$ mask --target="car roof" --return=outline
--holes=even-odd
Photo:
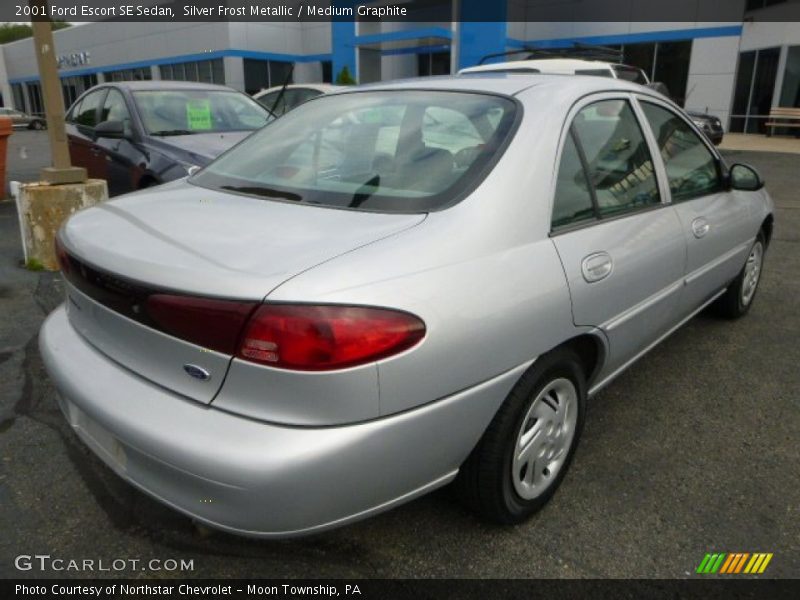
[[[490,93],[510,96],[514,96],[523,91],[533,88],[557,90],[568,95],[581,96],[592,92],[609,91],[633,91],[653,94],[651,90],[641,85],[614,78],[565,74],[547,74],[523,72],[486,72],[466,73],[448,76],[416,78],[362,85],[354,87],[344,87],[330,95],[368,91],[383,91],[409,89],[439,91],[457,91]]]
[[[543,73],[554,73],[573,72],[577,70],[598,69],[612,69],[612,63],[604,61],[580,59],[551,58],[553,59],[531,59],[488,64],[465,68],[459,73],[469,73],[489,71],[536,69]]]
[[[339,89],[344,86],[340,86],[324,83],[296,83],[287,85],[285,89],[295,89],[299,88],[304,89],[313,89],[325,93],[331,92]],[[268,88],[264,88],[253,94],[253,97],[258,97],[282,89],[284,85],[278,85]]]
[[[147,80],[145,81],[118,81],[104,82],[95,87],[106,86],[113,86],[133,91],[148,90],[176,90],[180,89],[230,91],[234,89],[221,85],[207,83],[183,81],[161,80]]]

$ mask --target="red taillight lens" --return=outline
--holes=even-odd
[[[55,243],[55,253],[57,261],[62,272],[66,273],[65,274],[70,272],[70,263],[69,256],[66,251],[59,239],[56,235],[54,245]]]
[[[152,294],[147,298],[145,305],[147,314],[155,323],[161,331],[206,348],[227,354],[235,354],[238,339],[244,325],[258,303],[241,302],[164,294]]]
[[[251,318],[245,330],[237,354],[242,359],[279,368],[309,371],[334,370],[372,362],[401,352],[412,347],[424,337],[425,325],[420,319],[407,313],[385,309],[347,306],[288,305],[268,304],[260,307]]]

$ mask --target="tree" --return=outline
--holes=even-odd
[[[4,23],[0,25],[0,44],[4,44],[31,37],[33,35],[31,26],[24,23]],[[61,21],[56,21],[52,23],[52,30],[57,30],[72,27],[69,23]]]
[[[353,85],[357,84],[357,82],[350,73],[348,66],[345,65],[337,75],[335,83],[338,85]]]

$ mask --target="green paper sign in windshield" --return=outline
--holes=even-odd
[[[187,112],[188,128],[191,130],[208,130],[212,128],[212,122],[210,101],[206,99],[202,100],[192,100],[187,103],[186,108]]]

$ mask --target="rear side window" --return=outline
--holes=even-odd
[[[657,140],[660,152],[666,168],[672,200],[676,202],[683,201],[717,192],[722,189],[721,179],[718,172],[717,161],[714,155],[702,140],[682,118],[668,110],[647,102],[641,102],[642,108]]]
[[[589,105],[582,109],[576,117],[572,125],[576,141],[583,156],[589,180],[592,186],[599,216],[603,217],[626,213],[660,204],[660,198],[652,160],[646,141],[630,104],[624,100],[603,100]]]
[[[585,170],[576,146],[573,134],[570,130],[562,153],[555,193],[552,221],[552,227],[557,228],[588,220],[593,220],[596,216],[591,193]]]
[[[512,131],[517,108],[514,100],[485,94],[399,90],[328,95],[303,104],[247,139],[193,177],[191,181],[200,185],[274,199],[344,208],[390,212],[423,212],[444,207],[475,185],[485,173],[485,168],[501,150]]]

